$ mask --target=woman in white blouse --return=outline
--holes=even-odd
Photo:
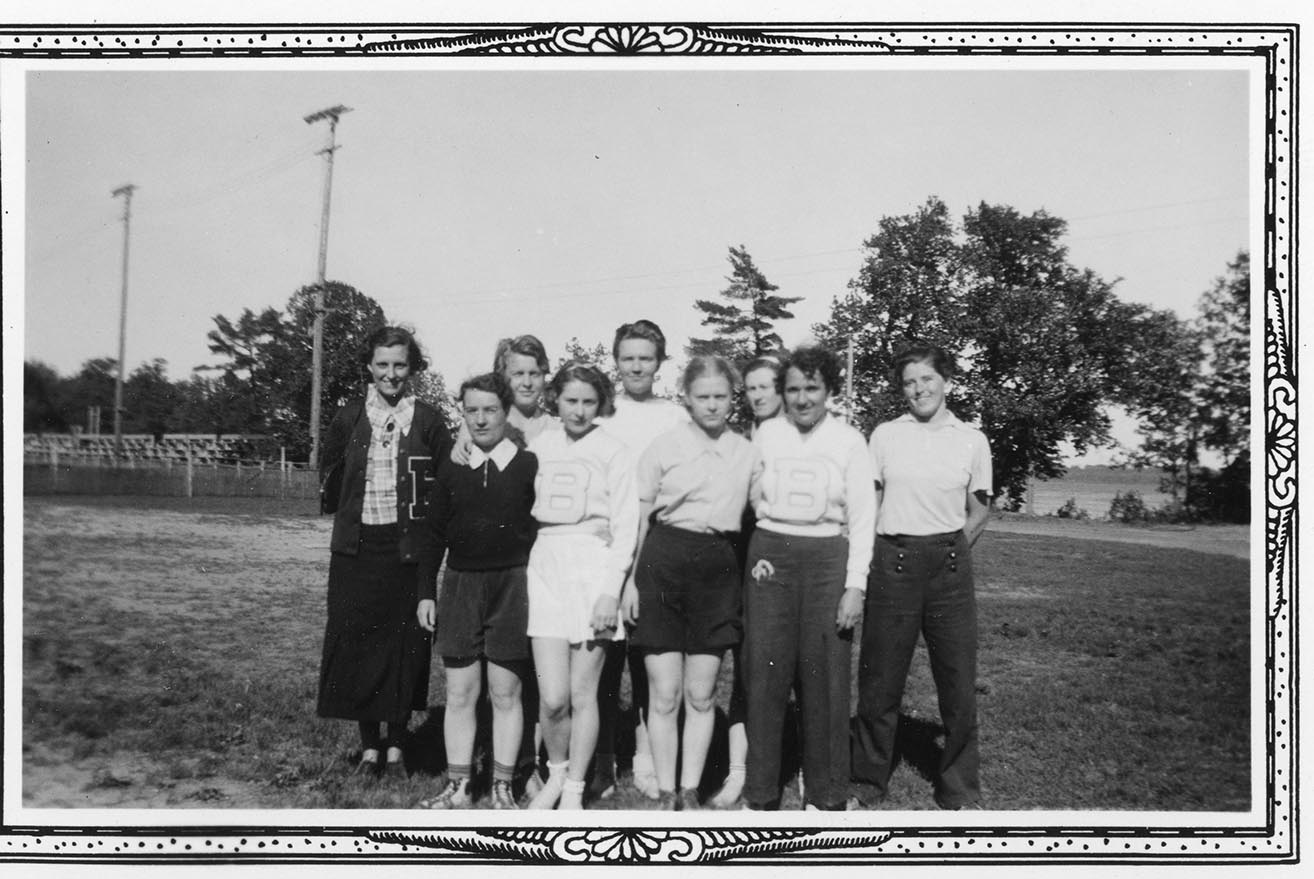
[[[853,757],[857,799],[867,807],[875,806],[887,795],[900,705],[910,662],[919,634],[925,639],[946,736],[935,781],[935,801],[941,808],[958,809],[980,803],[978,727],[976,701],[977,624],[971,548],[986,526],[992,485],[990,449],[983,432],[960,421],[945,405],[955,373],[954,359],[942,348],[916,343],[897,354],[892,377],[908,403],[909,413],[878,426],[871,436],[870,451],[876,481],[881,497],[874,557],[866,600],[859,674],[859,703]]]
[[[820,347],[794,350],[782,367],[781,382],[786,418],[768,420],[758,428],[753,441],[763,460],[763,471],[752,492],[757,521],[745,561],[744,679],[748,700],[748,758],[744,800],[749,809],[777,809],[780,803],[780,754],[785,710],[791,688],[797,679],[801,712],[803,767],[808,807],[824,810],[845,809],[849,783],[849,704],[852,629],[860,617],[872,546],[876,501],[869,459],[860,433],[827,413],[828,398],[839,388],[840,370],[836,355]]]

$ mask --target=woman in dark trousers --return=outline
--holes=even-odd
[[[844,810],[850,777],[849,713],[852,631],[861,614],[874,533],[876,499],[867,447],[858,431],[829,414],[826,402],[840,387],[840,366],[833,352],[820,348],[799,348],[782,365],[779,385],[787,417],[765,420],[753,438],[764,467],[750,494],[758,522],[749,543],[744,582],[744,683],[747,696],[747,771],[743,797],[749,809],[772,810],[780,807],[781,744],[790,690],[797,684],[801,716],[805,808]]]
[[[429,634],[422,629],[414,613],[417,554],[428,489],[438,463],[449,454],[451,439],[439,411],[410,395],[409,379],[428,365],[409,330],[384,326],[370,335],[360,355],[371,381],[363,398],[349,402],[335,416],[327,433],[321,469],[326,475],[341,467],[339,488],[325,502],[336,510],[332,531],[326,625],[320,674],[317,712],[320,717],[358,721],[363,751],[356,772],[405,777],[402,746],[410,711],[426,709],[430,661]]]
[[[955,372],[954,359],[941,348],[915,343],[896,355],[892,378],[908,402],[909,413],[875,428],[869,446],[880,499],[875,548],[865,606],[859,672],[859,702],[853,760],[856,795],[863,806],[874,807],[887,795],[903,689],[919,632],[925,640],[946,737],[935,781],[935,801],[941,808],[956,809],[977,805],[980,799],[978,731],[976,693],[977,626],[971,548],[985,528],[992,489],[991,457],[985,435],[959,420],[945,405]]]

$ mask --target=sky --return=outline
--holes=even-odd
[[[693,304],[726,286],[728,248],[743,245],[781,295],[805,297],[778,327],[787,345],[803,343],[862,265],[862,244],[884,216],[909,213],[934,195],[958,218],[982,201],[1065,218],[1070,261],[1112,280],[1120,297],[1194,316],[1198,298],[1251,238],[1254,184],[1252,76],[1241,66],[1192,69],[1179,60],[1135,69],[1110,65],[1062,68],[1052,59],[983,66],[979,60],[886,66],[839,60],[646,63],[449,63],[422,70],[229,64],[128,71],[111,63],[26,73],[22,354],[71,375],[90,357],[117,356],[125,205],[111,190],[133,183],[125,359],[129,367],[163,357],[172,379],[216,361],[205,346],[213,315],[283,306],[298,287],[315,281],[328,129],[302,118],[327,106],[346,105],[338,130],[326,274],[376,298],[391,321],[410,324],[449,386],[489,367],[497,337],[534,332],[556,359],[569,339],[608,343],[616,325],[644,316],[660,323],[677,354],[689,336],[704,332]],[[6,303],[17,294],[6,276]]]

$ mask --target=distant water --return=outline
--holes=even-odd
[[[1040,515],[1053,515],[1070,499],[1075,498],[1077,507],[1086,511],[1093,520],[1106,518],[1113,499],[1120,492],[1137,491],[1148,508],[1156,508],[1168,502],[1169,496],[1159,491],[1160,475],[1158,471],[1118,470],[1100,467],[1088,467],[1071,470],[1063,479],[1035,482],[1033,492],[1033,508],[1028,511],[1024,505],[1022,511]]]

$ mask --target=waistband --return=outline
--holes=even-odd
[[[739,532],[728,532],[712,530],[706,531],[696,531],[655,521],[650,528],[649,535],[659,534],[664,538],[704,543],[715,542],[733,542],[739,538]]]
[[[611,540],[610,529],[604,525],[588,524],[555,525],[539,523],[537,533],[538,537],[547,536],[584,536],[593,537],[606,543]]]
[[[778,531],[760,526],[753,531],[753,539],[767,540],[775,542],[795,544],[801,546],[811,544],[820,546],[831,545],[848,545],[848,537],[842,534],[825,534],[821,535],[807,534],[800,535]]]
[[[757,530],[763,530],[779,534],[798,537],[827,538],[843,536],[843,528],[841,524],[836,522],[827,522],[804,525],[778,522],[770,519],[759,519],[757,523]]]
[[[900,546],[913,545],[951,545],[964,535],[962,529],[955,531],[928,535],[878,534],[878,538]]]
[[[373,524],[361,523],[360,528],[360,538],[364,540],[377,541],[396,540],[399,533],[399,525],[395,522],[383,524]]]

